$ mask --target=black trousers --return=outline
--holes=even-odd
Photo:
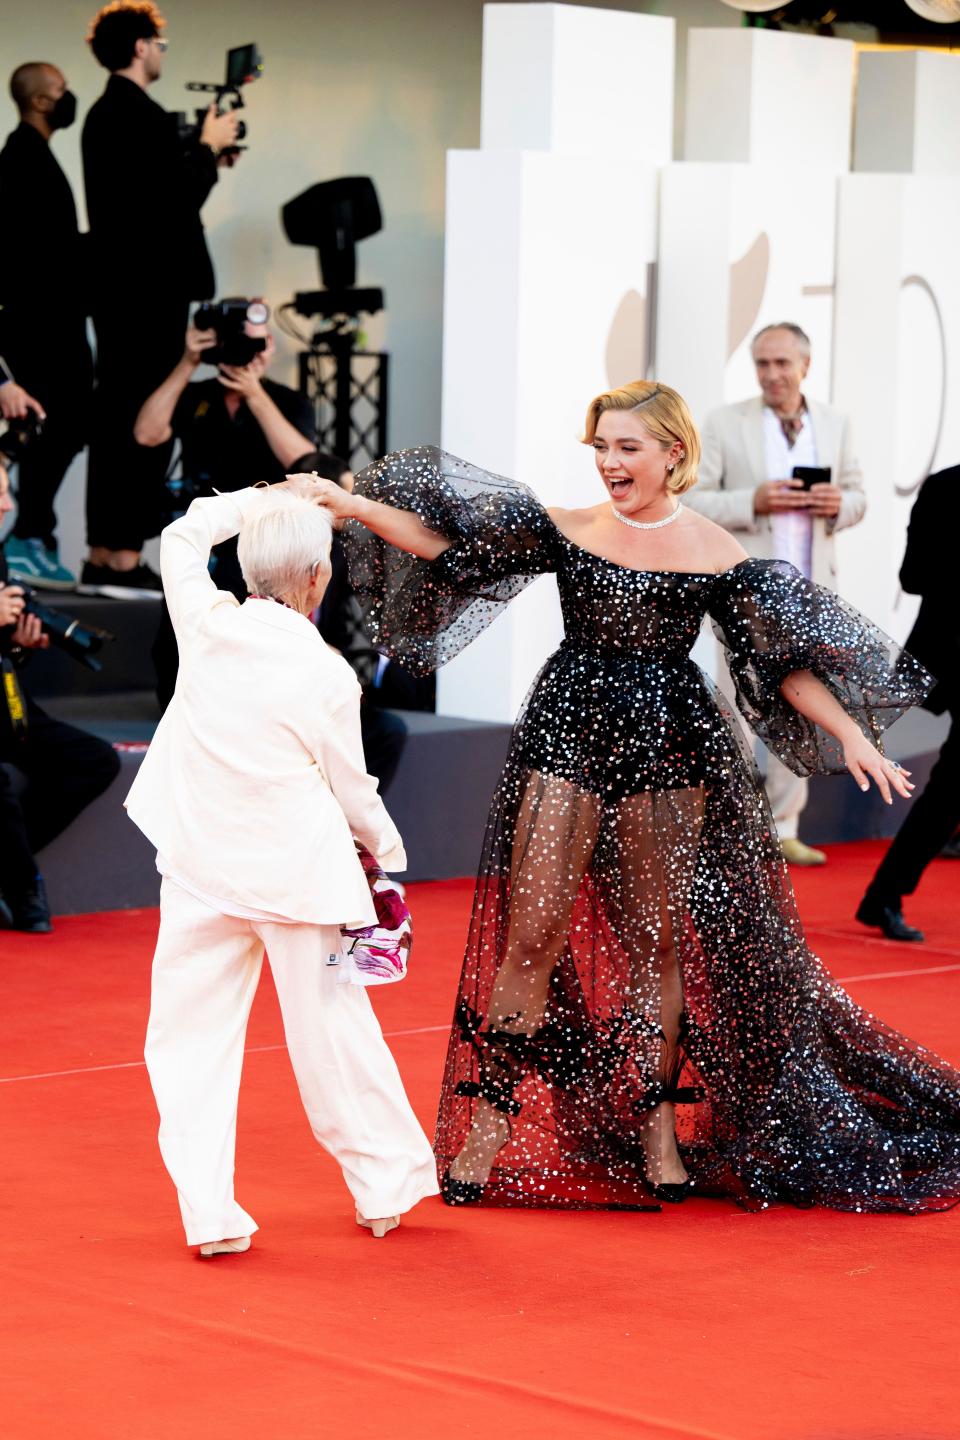
[[[101,305],[94,313],[97,348],[97,384],[94,396],[87,489],[87,538],[89,546],[140,551],[145,540],[159,533],[164,506],[163,485],[173,443],[151,448],[138,446],[132,434],[140,406],[170,373],[182,354],[189,310],[189,301],[152,296],[149,307],[139,308],[136,297],[127,295],[115,305]]]
[[[0,891],[13,896],[31,887],[38,870],[33,855],[61,833],[84,808],[108,787],[120,770],[120,760],[110,744],[78,728],[51,718],[27,696],[27,732],[24,740],[14,738],[7,730],[0,731],[0,761],[13,765],[28,781],[22,793],[16,794],[8,771],[0,763]]]
[[[960,824],[960,712],[952,707],[950,730],[924,789],[911,803],[906,817],[868,888],[868,894],[885,903],[913,893],[926,867],[952,837]]]
[[[64,337],[55,319],[42,320],[22,341],[12,337],[5,357],[19,383],[44,406],[47,417],[40,434],[30,441],[16,467],[18,512],[13,534],[22,539],[40,538],[49,549],[55,548],[56,517],[53,503],[68,467],[87,442],[93,384],[93,365],[82,322],[70,321],[71,334]],[[46,335],[48,343],[44,352],[34,350],[35,333]]]

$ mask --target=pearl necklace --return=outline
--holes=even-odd
[[[611,506],[612,512],[617,520],[628,527],[640,530],[654,530],[662,528],[674,522],[680,514],[683,508],[682,504],[678,502],[673,512],[663,519],[653,522],[641,522],[630,519],[617,510],[615,506]]]

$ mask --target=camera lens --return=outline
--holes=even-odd
[[[270,314],[269,307],[262,301],[256,300],[250,302],[247,308],[246,318],[249,323],[257,325],[262,325],[267,323]]]

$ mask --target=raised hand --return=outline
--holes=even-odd
[[[216,346],[219,341],[215,330],[200,330],[191,325],[186,332],[184,359],[193,365],[202,363],[204,352]]]
[[[313,475],[295,475],[287,477],[286,484],[292,488],[297,482],[305,482],[306,488],[304,492],[307,497],[327,510],[335,524],[339,523],[355,514],[356,502],[349,492],[333,481]]]

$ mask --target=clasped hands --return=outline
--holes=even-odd
[[[346,478],[349,483],[341,484],[313,474],[288,475],[284,481],[269,489],[284,489],[325,509],[328,513],[334,528],[339,530],[345,520],[356,514],[363,501],[352,494],[353,477],[348,474]]]
[[[816,517],[832,518],[838,515],[842,501],[842,490],[833,483],[819,482],[807,490],[801,480],[793,478],[763,482],[754,493],[754,515],[774,514],[795,511],[804,511]]]

